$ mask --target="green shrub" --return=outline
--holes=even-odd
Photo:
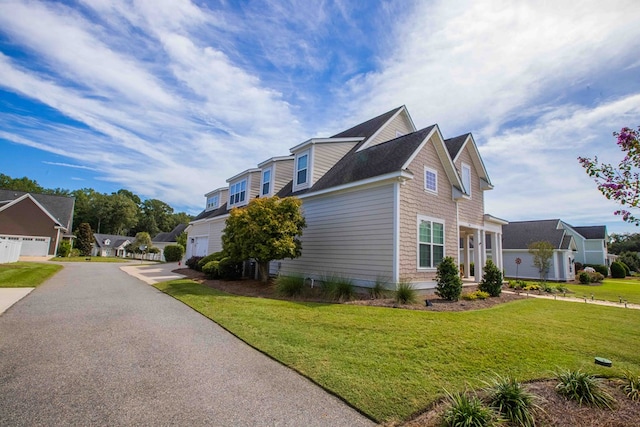
[[[388,281],[381,278],[377,278],[374,287],[370,288],[369,293],[372,299],[377,299],[386,298],[389,293],[388,286]]]
[[[417,293],[410,281],[402,280],[397,284],[394,298],[396,303],[403,304],[412,304],[418,301]]]
[[[568,399],[576,401],[581,406],[583,404],[604,409],[604,408],[613,409],[615,401],[613,397],[604,390],[600,384],[600,380],[590,375],[579,370],[575,371],[566,370],[556,373],[559,381],[555,388],[558,393]]]
[[[628,266],[631,271],[640,271],[640,258],[636,252],[625,251],[620,253],[616,261],[621,262]]]
[[[603,275],[603,277],[607,277],[609,274],[609,270],[607,266],[606,265],[596,264],[585,264],[584,267],[591,267],[597,272]]]
[[[202,271],[206,276],[207,278],[212,279],[218,279],[220,278],[218,269],[219,265],[219,261],[211,261],[207,263],[202,267]]]
[[[640,375],[636,375],[627,369],[624,373],[624,382],[621,387],[624,393],[633,401],[640,401]]]
[[[514,289],[519,290],[523,289],[526,285],[526,284],[527,283],[522,280],[510,280],[509,283],[509,287]]]
[[[631,274],[631,270],[629,266],[625,263],[619,260],[616,261],[618,262],[622,265],[625,270],[625,276],[630,276]]]
[[[491,260],[487,260],[484,271],[483,278],[478,287],[480,291],[486,292],[492,297],[496,297],[500,296],[502,288],[502,274],[495,264]]]
[[[533,283],[526,285],[523,289],[526,291],[537,291],[541,290],[541,286],[540,285],[535,283]]]
[[[560,293],[565,293],[569,292],[569,290],[566,286],[562,285],[558,284],[560,285],[556,285],[556,291]]]
[[[220,251],[221,252],[215,252],[201,258],[197,263],[197,267],[196,269],[201,272],[204,266],[204,265],[212,261],[220,261],[223,257],[224,259],[225,255],[224,252]]]
[[[556,290],[556,286],[554,286],[548,283],[545,282],[540,285],[541,286],[541,290],[546,293],[555,293],[557,289]]]
[[[626,273],[625,269],[622,264],[616,261],[611,264],[611,274],[612,278],[624,278],[626,277]]]
[[[186,260],[185,264],[191,269],[193,269],[197,271],[202,271],[198,269],[198,265],[199,261],[204,257],[197,256],[193,256]]]
[[[468,397],[466,394],[456,393],[451,394],[446,391],[449,406],[445,411],[443,415],[443,425],[451,427],[477,427],[490,426],[494,425],[494,417],[492,411],[488,408],[475,396]]]
[[[243,263],[241,262],[235,261],[228,257],[225,257],[219,260],[218,268],[218,272],[220,279],[225,280],[239,280],[242,276],[242,271]]]
[[[535,426],[534,410],[539,407],[534,403],[534,396],[523,388],[522,385],[513,378],[509,376],[504,377],[498,376],[486,390],[489,394],[488,399],[489,405],[506,420],[518,426],[531,427]]]
[[[472,301],[477,299],[482,300],[484,300],[490,297],[490,293],[478,290],[477,291],[464,293],[461,294],[461,298],[464,300]]]
[[[456,264],[452,257],[445,257],[442,262],[438,265],[436,278],[437,284],[435,293],[443,299],[451,301],[456,301],[459,299],[462,289],[462,281]]]
[[[60,257],[68,257],[71,251],[71,244],[68,240],[64,240],[59,243],[59,244],[57,252],[57,256]]]
[[[70,257],[79,257],[80,255],[80,250],[76,248],[72,248],[70,253]]]
[[[275,289],[278,294],[282,296],[289,297],[294,297],[301,296],[304,291],[304,277],[295,275],[285,276],[286,275],[281,275],[276,278],[275,283]]]
[[[588,273],[583,271],[579,275],[579,280],[581,284],[589,284],[590,282],[590,277]]]
[[[164,257],[167,262],[177,262],[181,260],[184,254],[184,247],[176,244],[177,245],[167,245],[164,249]]]

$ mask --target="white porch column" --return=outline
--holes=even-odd
[[[491,244],[491,250],[492,258],[493,262],[499,270],[501,270],[500,263],[500,252],[498,234],[494,232],[490,232]]]
[[[474,282],[479,283],[482,277],[483,265],[484,265],[483,258],[483,253],[485,249],[483,243],[482,234],[484,233],[480,230],[476,229],[474,232]]]
[[[469,234],[465,234],[464,239],[464,246],[463,250],[464,256],[464,277],[469,279],[470,275],[470,266],[471,262],[470,257],[470,236]]]
[[[502,237],[502,233],[496,233],[497,247],[497,251],[498,267],[501,272],[505,271],[504,270],[503,263]]]

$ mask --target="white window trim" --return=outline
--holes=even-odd
[[[468,170],[469,180],[469,188],[464,188],[468,195],[468,198],[471,198],[472,194],[472,182],[471,169],[470,165],[466,164],[467,163],[462,163],[461,166],[461,172],[463,184],[463,186],[465,185],[464,178],[464,170],[466,169]]]
[[[274,176],[273,169],[274,168],[270,167],[263,170],[262,169],[261,177],[260,192],[261,196],[269,196],[272,194],[273,190],[273,184]],[[264,182],[264,177],[266,172],[269,172],[269,191],[266,193],[263,192],[265,181]]]
[[[294,191],[307,188],[310,186],[311,176],[311,150],[306,150],[299,153],[295,156],[294,165]],[[305,155],[307,156],[306,177],[306,181],[302,183],[298,184],[298,163],[299,159]]]
[[[212,210],[217,209],[219,205],[219,195],[217,194],[214,195],[207,198],[206,207],[205,211],[206,209],[208,211]],[[209,204],[209,200],[214,200],[215,198],[215,203],[210,206]]]
[[[425,166],[424,168],[424,172],[423,176],[424,180],[424,189],[425,191],[433,194],[437,194],[438,193],[437,188],[438,190],[438,174],[436,170]],[[427,172],[432,172],[435,176],[435,190],[433,190],[427,187]]]
[[[417,233],[416,238],[416,265],[418,271],[429,272],[436,271],[438,266],[432,267],[420,267],[420,225],[422,221],[428,221],[432,223],[435,222],[443,225],[443,257],[446,257],[446,224],[444,219],[431,217],[426,216],[418,214],[417,217],[416,229]],[[433,240],[433,228],[432,230],[432,242]],[[433,262],[433,256],[432,259]]]
[[[247,178],[240,180],[230,184],[229,189],[229,207],[236,206],[242,206],[248,203],[248,192],[249,184]],[[239,200],[236,204],[233,200],[236,193],[233,193],[233,187],[237,185],[241,186],[242,182],[245,182],[245,195],[244,200]]]

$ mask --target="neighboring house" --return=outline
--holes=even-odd
[[[492,259],[502,268],[501,246],[504,221],[484,214],[484,192],[493,188],[472,135],[468,134],[445,140],[436,124],[417,131],[406,108],[402,106],[328,138],[312,138],[290,149],[290,156],[272,158],[227,180],[229,187],[215,190],[205,196],[218,195],[218,204],[207,202],[207,208],[191,222],[188,231],[187,257],[207,254],[221,249],[221,236],[229,208],[245,206],[251,198],[271,195],[300,197],[308,227],[302,232],[302,257],[271,262],[272,274],[298,274],[317,279],[331,275],[347,277],[359,286],[372,286],[378,279],[393,283],[408,279],[417,288],[431,288],[435,286],[436,267],[446,255],[460,262],[459,241],[464,241],[465,272],[469,272],[471,243],[476,241],[477,247],[486,248],[486,235],[492,242]],[[476,267],[476,282],[480,279],[488,255],[486,249],[473,252]]]
[[[71,197],[39,194],[12,190],[0,189],[0,238],[21,242],[21,256],[56,256],[59,242],[72,239],[72,225],[75,199]]]
[[[135,240],[135,237],[114,235],[94,233],[94,244],[92,248],[91,256],[112,257],[117,257],[126,258],[128,254],[126,247]]]
[[[160,250],[160,259],[164,262],[164,248],[169,245],[176,244],[178,236],[184,232],[188,224],[178,224],[172,231],[168,232],[161,232],[156,235],[152,240],[152,245]]]
[[[532,242],[545,241],[551,243],[554,248],[554,254],[551,260],[551,266],[547,279],[557,281],[570,281],[575,279],[575,263],[608,265],[607,243],[609,238],[605,226],[574,227],[558,219],[511,222],[503,228],[503,248],[504,270],[506,277],[531,278],[541,278],[538,269],[533,266],[533,257],[528,251],[528,247]],[[520,260],[519,265],[515,260]]]

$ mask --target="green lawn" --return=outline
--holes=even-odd
[[[640,304],[640,282],[637,278],[616,279],[606,278],[601,285],[588,285],[570,284],[565,286],[576,294],[574,296],[591,298],[592,293],[595,299],[619,302],[619,297],[631,303]]]
[[[39,285],[47,279],[63,268],[61,265],[40,263],[24,262],[17,262],[15,263],[0,264],[0,288],[15,287],[34,287]]]
[[[498,306],[491,309],[465,312],[429,312],[348,305],[295,302],[235,296],[205,287],[188,280],[179,280],[154,285],[159,289],[184,302],[258,349],[305,375],[378,421],[401,420],[426,407],[446,390],[453,391],[482,386],[493,373],[511,373],[521,380],[551,377],[556,368],[582,368],[595,373],[619,373],[622,368],[639,368],[640,356],[635,343],[640,342],[640,311],[539,299],[528,299]],[[598,367],[593,363],[595,355],[613,360],[614,369]]]
[[[130,262],[131,259],[120,258],[116,257],[84,257],[80,256],[78,257],[55,257],[50,259],[50,261],[61,262],[90,262],[113,263],[117,263]]]

